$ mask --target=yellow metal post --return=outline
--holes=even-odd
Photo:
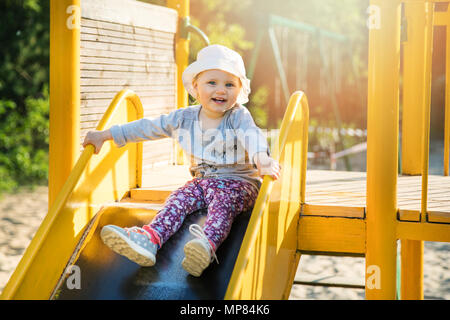
[[[449,175],[449,169],[450,135],[450,4],[446,12],[447,20],[446,31],[446,85],[445,94],[446,92],[445,99],[445,125],[444,152],[444,175],[447,176]]]
[[[422,212],[426,213],[426,199],[428,168],[429,128],[429,117],[431,89],[431,67],[432,37],[433,25],[432,21],[433,7],[432,3],[420,2],[405,2],[405,14],[408,28],[407,33],[407,41],[404,45],[403,109],[402,152],[402,173],[412,175],[423,174],[422,185],[424,189],[423,194],[426,198],[422,200]],[[401,240],[401,299],[423,299],[423,241],[409,240]],[[421,220],[425,222],[425,214]]]
[[[400,297],[404,300],[423,300],[424,297],[423,292],[423,262],[424,242],[417,240],[401,240],[401,288]]]
[[[421,144],[423,131],[417,129],[422,127],[422,123],[425,82],[425,50],[424,46],[426,33],[425,30],[426,25],[425,16],[425,3],[421,2],[409,2],[405,4],[405,14],[407,29],[407,41],[403,43],[403,101],[402,124],[402,173],[409,175],[420,175],[422,170],[422,148]]]
[[[427,202],[428,188],[429,154],[430,119],[431,99],[431,70],[432,50],[433,42],[432,38],[433,32],[433,21],[434,3],[426,3],[425,11],[426,29],[426,41],[423,45],[426,47],[425,72],[424,93],[423,114],[422,118],[423,122],[421,128],[423,132],[422,141],[422,188],[421,211],[421,222],[427,222]]]
[[[178,29],[175,46],[177,69],[177,108],[185,108],[188,104],[188,95],[183,85],[182,80],[182,76],[183,72],[188,65],[189,51],[189,40],[180,36],[180,26],[182,25],[182,21],[190,15],[189,9],[190,1],[188,0],[167,0],[167,7],[177,10],[179,16]],[[180,165],[184,164],[184,157],[182,149],[176,145],[175,151],[176,155],[176,163]]]
[[[80,0],[50,0],[50,128],[49,151],[49,208],[67,179],[80,153],[79,129],[80,85],[80,16],[81,12]]]
[[[369,25],[369,72],[368,95],[368,131],[367,154],[367,218],[366,253],[366,299],[395,299],[396,293],[396,228],[398,153],[399,74],[400,54],[400,32],[401,2],[397,0],[371,0],[370,5],[372,16]]]

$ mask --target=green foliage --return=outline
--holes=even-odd
[[[48,134],[49,126],[48,121],[49,105],[48,90],[46,90],[43,98],[36,98],[28,97],[25,102],[25,107],[27,111],[25,117],[21,116],[16,110],[16,104],[10,100],[0,100],[0,117],[4,119],[0,136],[0,191],[11,191],[15,188],[21,185],[29,185],[45,182],[47,178],[48,166]]]
[[[251,112],[255,122],[259,127],[263,128],[267,128],[268,120],[268,115],[266,111],[266,106],[268,98],[269,93],[269,89],[264,86],[257,88],[255,92],[251,94],[250,100],[247,106]]]
[[[49,78],[49,1],[27,0],[7,0],[0,3],[0,17],[2,24],[0,31],[1,46],[0,63],[0,116],[0,192],[11,191],[22,185],[31,186],[38,183],[43,183],[47,180],[48,164],[48,134],[49,100],[48,86]]]
[[[240,21],[233,21],[236,12],[248,9],[254,0],[230,0],[226,1],[216,0],[195,0],[191,2],[191,23],[201,28],[206,33],[210,40],[211,44],[220,44],[226,46],[235,50],[241,54],[253,48],[253,41],[246,39],[247,35],[244,27]],[[205,45],[195,36],[191,36],[190,60],[193,61],[196,59],[197,52]]]

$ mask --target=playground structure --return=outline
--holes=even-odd
[[[308,144],[308,101],[301,91],[292,93],[272,153],[283,167],[282,177],[276,181],[265,177],[254,209],[235,222],[232,233],[217,254],[223,263],[209,267],[203,277],[194,280],[179,268],[178,252],[174,257],[166,256],[161,249],[161,258],[153,268],[139,268],[110,253],[99,240],[99,231],[103,225],[112,223],[125,226],[146,223],[154,216],[169,193],[189,179],[188,171],[176,146],[167,140],[133,144],[119,149],[108,142],[99,154],[94,156],[92,145],[82,150],[80,143],[86,131],[93,128],[101,130],[115,124],[160,114],[187,105],[187,95],[179,78],[188,62],[188,40],[186,29],[189,13],[189,1],[167,0],[168,8],[122,0],[51,0],[51,79],[49,211],[1,295],[2,299],[100,299],[104,298],[201,299],[288,299],[301,255],[314,254],[364,256],[366,260],[366,299],[396,299],[397,241],[401,239],[401,299],[423,299],[423,241],[450,241],[450,181],[448,176],[450,80],[450,32],[447,32],[447,64],[444,176],[428,176],[428,157],[431,60],[433,25],[450,25],[450,10],[434,11],[435,4],[447,1],[406,0],[374,0],[370,2],[369,31],[369,73],[367,151],[367,172],[306,171]],[[402,174],[398,175],[400,35],[402,6],[407,20],[407,39],[404,43],[404,60],[402,150]],[[81,289],[67,289],[66,281],[75,266],[79,266],[82,284]],[[187,230],[180,230],[180,235],[165,244],[179,251],[188,236]],[[201,215],[195,215],[192,221],[201,221]]]

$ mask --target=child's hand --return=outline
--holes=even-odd
[[[99,153],[105,141],[113,139],[109,130],[104,130],[106,131],[89,131],[86,135],[83,145],[84,149],[89,144],[93,145],[95,149],[94,153],[97,154]]]
[[[272,177],[272,178],[276,180],[280,178],[280,174],[281,168],[280,164],[277,161],[270,157],[265,153],[260,152],[262,153],[258,153],[255,157],[255,162],[258,170],[258,174],[261,176],[267,175]]]

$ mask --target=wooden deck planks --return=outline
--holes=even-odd
[[[330,171],[325,170],[309,170],[307,173],[306,190],[306,208],[301,212],[305,215],[338,216],[354,217],[365,218],[364,214],[366,205],[366,172],[360,172]],[[399,211],[399,219],[403,221],[419,221],[420,217],[422,176],[399,176],[397,183],[397,203]],[[428,194],[427,209],[429,222],[450,223],[450,177],[431,175],[428,178]],[[345,210],[339,210],[340,207],[345,207]]]

